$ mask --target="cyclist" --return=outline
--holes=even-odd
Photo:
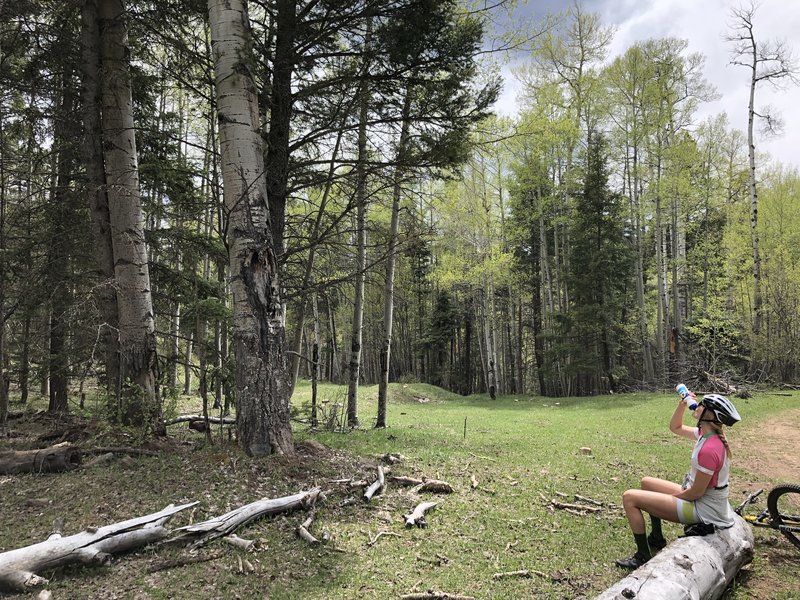
[[[623,495],[623,506],[638,549],[632,556],[615,561],[618,566],[628,569],[638,568],[651,558],[650,547],[659,550],[666,546],[661,527],[661,519],[696,527],[687,527],[687,534],[709,533],[715,528],[724,529],[733,525],[733,512],[728,501],[728,479],[732,454],[723,430],[723,426],[731,426],[742,419],[734,406],[724,395],[708,394],[699,402],[692,415],[697,421],[696,427],[688,427],[682,424],[686,406],[682,399],[671,417],[670,430],[677,435],[696,441],[691,460],[691,471],[686,475],[683,485],[651,477],[642,478],[641,489],[626,490]],[[643,511],[650,514],[652,526],[651,534],[647,536]],[[691,400],[697,398],[690,392]]]

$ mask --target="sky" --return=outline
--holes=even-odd
[[[635,42],[651,38],[676,37],[688,40],[687,52],[699,52],[706,56],[705,77],[717,90],[720,99],[702,104],[697,114],[698,122],[708,116],[726,112],[731,126],[746,131],[750,71],[744,67],[731,65],[731,44],[724,39],[732,22],[731,9],[749,5],[749,1],[727,0],[582,0],[584,11],[598,13],[606,26],[613,26],[616,32],[609,51],[610,58],[620,55]],[[769,106],[779,114],[784,123],[782,135],[768,139],[755,129],[757,152],[768,152],[772,158],[785,164],[800,168],[800,86],[789,85],[780,91],[765,83],[760,83],[756,91],[755,108]],[[753,22],[756,40],[783,40],[792,48],[796,63],[800,66],[800,0],[760,0]],[[503,68],[505,88],[496,107],[499,114],[512,115],[516,112],[516,96],[519,86],[510,70]],[[571,0],[529,0],[528,5],[518,8],[525,16],[537,18],[549,12],[565,11],[571,4]]]

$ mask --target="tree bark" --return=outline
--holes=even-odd
[[[103,145],[114,259],[114,268],[119,316],[120,372],[124,386],[119,414],[124,423],[136,426],[149,425],[154,431],[161,432],[161,409],[157,386],[156,340],[147,251],[144,235],[144,219],[141,204],[129,66],[130,55],[124,6],[121,0],[99,0],[98,11],[100,21],[101,83]]]
[[[403,171],[409,134],[409,123],[412,92],[409,85],[405,95],[401,118],[402,122],[397,154],[397,165],[394,176],[390,225],[384,289],[383,332],[382,346],[380,352],[380,376],[379,381],[377,417],[375,427],[387,427],[387,398],[392,339],[394,300],[394,285],[396,258],[398,242],[399,212]]]
[[[0,474],[59,472],[73,470],[81,464],[81,449],[65,442],[51,447],[38,450],[20,451],[10,451],[0,453]]]
[[[209,0],[208,5],[211,25],[225,206],[229,214],[229,251],[233,312],[238,443],[248,455],[259,456],[274,453],[292,454],[293,448],[289,416],[290,386],[288,366],[285,354],[285,325],[277,258],[268,211],[262,140],[260,133],[256,88],[247,58],[251,40],[246,3],[241,0]]]
[[[74,536],[62,537],[60,533],[55,533],[43,542],[22,548],[0,553],[0,587],[22,592],[47,584],[48,580],[36,575],[36,571],[50,571],[55,568],[73,563],[96,564],[108,564],[112,554],[124,552],[165,539],[171,533],[162,525],[173,515],[198,503],[195,502],[176,507],[170,506],[159,512],[98,528],[91,528]]]
[[[347,410],[347,423],[350,428],[359,426],[358,407],[358,390],[361,371],[361,361],[363,334],[364,290],[366,263],[366,252],[367,236],[366,227],[367,195],[366,179],[367,143],[367,124],[369,105],[369,87],[367,83],[369,70],[369,57],[365,54],[360,93],[360,108],[358,138],[358,154],[356,170],[356,188],[357,220],[356,224],[357,246],[354,305],[350,353]],[[365,51],[369,49],[372,25],[372,19],[367,16],[367,30],[364,43]]]

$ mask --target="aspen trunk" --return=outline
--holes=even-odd
[[[108,195],[119,322],[121,379],[126,384],[119,413],[124,424],[139,425],[147,424],[160,432],[161,410],[157,387],[156,340],[147,251],[144,236],[144,220],[141,203],[129,70],[129,49],[124,5],[121,0],[100,0],[98,11],[100,20],[102,76],[102,123],[107,190]]]
[[[267,207],[263,152],[255,84],[247,59],[251,36],[246,3],[241,0],[208,0],[212,37],[224,196],[229,215],[229,250],[233,311],[238,443],[249,455],[258,456],[274,453],[293,453],[289,414],[290,391],[288,366],[285,354],[285,325],[277,258]]]

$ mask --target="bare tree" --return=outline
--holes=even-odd
[[[766,82],[778,87],[788,83],[797,83],[797,66],[791,50],[783,41],[771,40],[764,42],[757,41],[754,31],[754,19],[758,4],[752,3],[746,8],[732,9],[731,34],[725,39],[733,45],[731,64],[745,67],[750,70],[750,88],[748,110],[749,192],[750,200],[750,219],[753,259],[754,295],[754,309],[753,332],[758,333],[761,327],[762,309],[761,271],[758,233],[757,228],[758,202],[756,179],[755,146],[753,130],[755,118],[759,118],[764,122],[767,132],[775,132],[779,125],[776,116],[768,111],[755,112],[755,92],[759,83]]]

